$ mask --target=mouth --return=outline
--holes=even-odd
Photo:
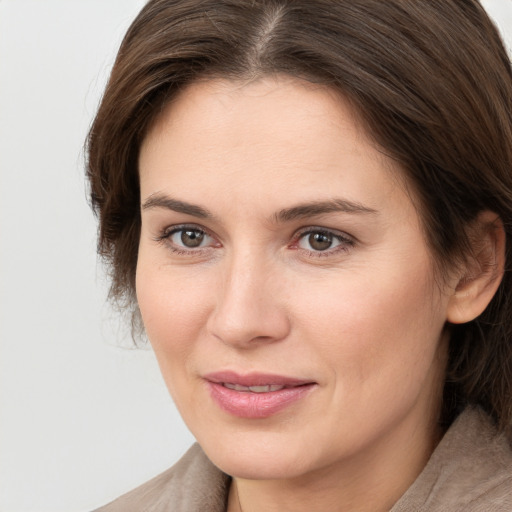
[[[255,373],[246,375],[242,375],[232,372],[218,372],[204,376],[212,399],[223,411],[240,418],[259,419],[272,416],[304,398],[317,386],[316,382],[276,375]]]
[[[278,391],[286,387],[283,385],[272,384],[266,385],[243,386],[242,385],[224,382],[222,385],[227,388],[235,391],[257,393],[266,393],[271,392]]]

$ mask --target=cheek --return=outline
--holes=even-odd
[[[197,401],[194,383],[189,380],[193,371],[198,350],[198,340],[202,339],[202,331],[208,314],[206,304],[206,289],[189,279],[180,278],[180,273],[174,268],[148,264],[143,259],[137,268],[136,285],[138,304],[148,338],[151,344],[168,390],[183,417],[187,418],[189,411],[194,408]]]
[[[426,262],[421,262],[404,270],[403,266],[382,268],[368,279],[359,279],[357,273],[347,274],[327,287],[318,287],[313,294],[295,294],[302,297],[301,316],[305,320],[302,325],[308,330],[308,338],[317,340],[319,352],[332,369],[335,378],[342,382],[344,388],[356,389],[365,396],[399,386],[399,392],[407,392],[404,386],[407,382],[417,390],[433,364],[445,320],[442,311],[442,304],[436,304],[431,278],[430,265]]]
[[[175,268],[148,264],[143,261],[137,267],[136,283],[137,299],[146,331],[149,339],[157,356],[169,353],[171,359],[175,361],[179,360],[192,350],[195,340],[204,326],[208,311],[205,285],[198,286],[199,281],[205,284],[203,280],[195,279],[191,276],[180,277],[180,272]]]

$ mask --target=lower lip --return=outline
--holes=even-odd
[[[216,403],[225,411],[237,417],[255,419],[262,418],[266,418],[276,414],[304,397],[314,388],[315,384],[308,384],[300,386],[280,389],[282,390],[260,393],[237,391],[224,387],[222,384],[209,381],[208,383],[211,396]]]

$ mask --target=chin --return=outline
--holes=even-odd
[[[225,473],[231,476],[244,479],[257,480],[274,480],[296,478],[304,473],[296,463],[286,460],[285,454],[281,453],[277,459],[275,454],[268,456],[255,456],[251,453],[244,456],[226,453],[214,453],[211,455],[208,453],[210,460]]]
[[[298,477],[308,471],[305,455],[304,444],[294,442],[288,438],[266,432],[255,436],[245,435],[242,440],[238,434],[228,441],[220,443],[218,439],[198,440],[200,444],[208,457],[217,467],[230,476],[247,479],[262,480],[284,479]],[[308,459],[313,460],[314,454],[308,449]]]

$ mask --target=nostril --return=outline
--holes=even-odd
[[[278,292],[274,287],[276,281],[271,279],[268,267],[263,265],[260,258],[256,263],[253,256],[251,262],[245,256],[226,261],[225,274],[219,276],[218,288],[216,289],[215,306],[211,312],[207,324],[207,328],[210,334],[224,343],[241,347],[251,345],[274,342],[283,339],[288,335],[290,328],[287,308],[283,306]]]
[[[207,327],[210,334],[223,343],[240,347],[245,347],[268,343],[272,343],[283,339],[289,334],[289,323],[286,314],[275,310],[272,312],[253,311],[249,314],[245,314],[236,316],[232,314],[228,315],[224,315],[219,310],[211,316],[208,322]]]

